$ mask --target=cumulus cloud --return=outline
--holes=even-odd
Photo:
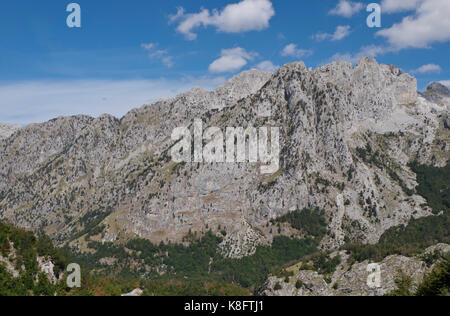
[[[425,0],[383,0],[381,4],[382,10],[382,12],[387,13],[395,13],[414,10],[418,7],[420,3],[424,1]]]
[[[234,72],[239,70],[245,66],[251,60],[258,55],[252,52],[248,52],[244,49],[240,47],[230,49],[223,49],[221,52],[220,57],[212,63],[209,67],[209,71],[212,73],[219,73]]]
[[[178,8],[177,14],[169,16],[169,23],[178,23],[177,31],[183,34],[189,40],[193,40],[197,38],[197,34],[193,31],[201,26],[206,27],[211,26],[216,27],[219,32],[232,33],[238,33],[252,31],[260,31],[269,27],[270,20],[275,15],[275,11],[270,0],[242,0],[241,2],[227,5],[223,10],[213,9],[211,12],[207,9],[203,9],[198,13],[186,14],[184,8]]]
[[[282,56],[285,57],[289,57],[300,58],[312,55],[313,52],[311,50],[301,49],[295,44],[290,44],[286,46],[285,47],[281,53]]]
[[[411,73],[425,74],[426,73],[439,73],[443,70],[442,69],[439,65],[433,64],[427,64],[422,66],[417,69],[411,71]]]
[[[391,27],[377,32],[377,35],[386,38],[392,47],[398,50],[409,48],[428,48],[432,44],[438,42],[446,42],[450,40],[450,1],[446,0],[428,0],[419,3],[414,15],[406,16],[400,23],[395,24]]]
[[[76,115],[81,114],[90,115],[95,117],[105,113],[120,117],[132,109],[155,101],[162,98],[169,98],[199,86],[210,91],[226,81],[225,77],[185,77],[178,80],[167,79],[145,80],[102,80],[32,81],[0,84],[0,122],[25,125],[25,124],[43,122],[64,115]]]
[[[173,67],[174,63],[173,61],[173,57],[169,55],[167,50],[165,50],[157,49],[158,45],[157,43],[150,43],[144,44],[146,43],[142,44],[141,45],[142,48],[149,52],[149,58],[153,60],[158,60],[160,61],[169,68]]]
[[[351,27],[347,25],[348,26],[338,26],[333,34],[329,33],[317,33],[317,34],[313,36],[313,38],[319,41],[328,40],[328,39],[332,41],[338,41],[343,39],[350,35],[351,31],[350,32]]]
[[[346,18],[350,18],[351,17],[355,14],[359,12],[363,9],[363,4],[359,2],[354,2],[347,0],[340,0],[336,7],[329,12],[329,14],[334,15],[341,16]]]
[[[256,66],[256,69],[263,71],[269,72],[273,72],[277,71],[280,67],[275,65],[270,61],[267,60],[260,63]]]

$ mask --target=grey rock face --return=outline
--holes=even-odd
[[[438,104],[442,105],[446,105],[448,110],[450,110],[450,90],[445,86],[440,83],[436,82],[433,82],[428,86],[426,91],[422,94],[431,101]]]
[[[189,232],[228,231],[221,249],[234,258],[251,253],[258,244],[270,243],[275,233],[265,228],[268,221],[291,211],[307,207],[325,209],[330,222],[328,235],[322,242],[323,248],[333,248],[344,243],[345,239],[374,243],[388,228],[406,223],[411,219],[432,214],[421,196],[408,196],[404,191],[405,187],[412,189],[416,186],[415,176],[406,165],[410,159],[442,166],[449,158],[448,130],[442,128],[440,117],[446,109],[418,95],[416,80],[393,66],[377,64],[373,59],[365,58],[354,68],[348,63],[334,63],[315,70],[307,70],[303,63],[288,64],[273,75],[256,71],[245,72],[211,93],[198,88],[169,100],[162,100],[132,111],[119,120],[107,115],[95,119],[85,116],[67,117],[25,127],[7,139],[0,140],[0,217],[20,226],[37,230],[42,228],[60,243],[70,240],[90,224],[98,221],[105,226],[102,241],[119,241],[138,236],[155,242],[168,241],[179,242]],[[172,130],[181,126],[192,128],[193,119],[202,119],[204,127],[257,127],[274,126],[280,128],[280,170],[273,175],[261,175],[259,164],[244,163],[228,164],[173,163],[170,156]],[[270,116],[259,116],[261,107],[269,110]],[[76,239],[72,245],[80,245]]]
[[[19,129],[20,129],[20,126],[14,125],[7,125],[0,123],[0,139],[10,137],[13,133]]]
[[[450,97],[450,92],[448,88],[440,83],[436,82],[432,82],[427,88],[427,93],[431,95],[437,95],[441,96]]]
[[[375,286],[369,286],[368,281],[370,273],[369,265],[369,261],[351,264],[348,255],[344,252],[339,252],[342,262],[331,276],[327,277],[315,271],[307,270],[302,270],[303,262],[287,269],[294,274],[287,283],[283,278],[273,276],[269,277],[267,284],[265,294],[269,296],[382,296],[388,294],[397,289],[396,281],[401,274],[412,279],[412,291],[423,281],[424,276],[433,270],[434,265],[428,266],[423,260],[423,256],[411,257],[407,257],[396,255],[390,256],[378,263],[380,270],[380,283]],[[441,256],[447,254],[450,250],[450,246],[445,244],[439,244],[426,250],[423,254],[440,252]],[[298,280],[302,286],[298,289],[296,286]],[[282,288],[275,290],[277,284]]]

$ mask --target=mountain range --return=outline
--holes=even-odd
[[[69,247],[80,254],[92,253],[89,241],[121,245],[136,239],[143,239],[155,244],[187,244],[186,236],[203,236],[209,232],[221,237],[219,251],[224,258],[237,259],[254,255],[259,247],[270,246],[279,236],[300,239],[312,236],[321,251],[334,251],[349,244],[376,245],[387,231],[422,218],[431,218],[447,211],[448,200],[436,205],[418,189],[420,182],[413,166],[424,165],[444,169],[450,161],[450,129],[449,125],[450,91],[440,83],[432,83],[423,94],[418,92],[416,79],[392,65],[381,65],[371,58],[364,58],[354,67],[346,62],[337,62],[315,69],[308,69],[302,62],[287,64],[274,73],[252,70],[241,73],[211,92],[198,88],[170,99],[161,100],[131,111],[121,118],[105,115],[95,118],[87,116],[60,117],[47,122],[20,127],[0,124],[0,219],[37,233],[49,235],[56,245]],[[175,163],[170,154],[173,146],[172,131],[183,125],[193,132],[195,120],[202,120],[204,127],[278,127],[280,131],[280,168],[273,174],[261,174],[260,163]],[[316,235],[303,225],[287,225],[282,219],[302,210],[312,210],[323,217],[324,232]],[[440,191],[448,195],[448,185]]]
[[[190,231],[204,232],[208,227],[216,230],[220,226],[228,232],[227,242],[233,245],[230,255],[251,253],[257,244],[269,243],[272,237],[265,229],[267,222],[295,210],[317,208],[325,210],[329,219],[329,233],[322,243],[324,247],[335,248],[348,240],[374,243],[389,228],[432,213],[424,198],[412,192],[417,184],[414,175],[406,164],[411,161],[442,167],[449,162],[449,131],[448,126],[449,90],[434,82],[423,95],[418,93],[415,79],[394,66],[377,64],[373,59],[363,58],[356,67],[340,62],[309,71],[303,63],[287,64],[274,74],[254,70],[242,73],[212,92],[199,89],[131,111],[120,119],[107,115],[96,118],[84,116],[60,117],[48,122],[21,127],[1,125],[0,156],[0,218],[35,231],[43,230],[59,244],[71,241],[89,227],[102,224],[103,240],[112,242],[137,236],[156,242],[178,242]],[[274,175],[262,175],[253,164],[176,164],[170,159],[171,133],[178,126],[192,126],[193,119],[202,119],[204,126],[278,126],[281,130],[281,168]],[[272,117],[258,117],[258,108],[271,106]],[[353,228],[356,221],[359,227],[356,232]]]

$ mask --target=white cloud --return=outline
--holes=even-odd
[[[424,65],[415,70],[411,71],[411,73],[416,73],[420,74],[429,73],[439,73],[443,70],[442,69],[439,65],[433,64],[427,64],[425,65]]]
[[[267,60],[260,63],[256,66],[256,69],[263,71],[269,72],[273,72],[277,71],[280,67],[275,65],[270,61]]]
[[[417,8],[420,3],[424,1],[425,0],[383,0],[381,4],[383,14],[384,13],[395,13],[414,10]]]
[[[177,9],[177,13],[174,15],[169,15],[169,24],[171,24],[175,22],[181,18],[182,18],[185,12],[185,9],[182,7],[178,7]]]
[[[141,47],[145,49],[146,50],[150,50],[154,49],[157,45],[158,44],[152,43],[146,43],[148,44],[143,43],[142,45],[141,43]]]
[[[446,42],[450,40],[450,0],[428,0],[420,3],[414,15],[407,16],[399,23],[394,25],[390,28],[379,31],[377,35],[386,38],[392,47],[398,50],[409,48],[428,48],[432,44],[438,42]]]
[[[201,26],[206,27],[211,26],[216,27],[219,32],[232,33],[238,33],[252,31],[260,31],[269,27],[270,19],[275,15],[275,11],[270,0],[242,0],[241,2],[227,5],[222,11],[215,9],[211,12],[207,9],[203,9],[198,13],[186,14],[184,8],[179,8],[176,14],[169,17],[169,23],[179,22],[177,27],[177,31],[185,35],[186,39],[193,40],[197,38],[197,34],[193,31]]]
[[[239,70],[246,65],[247,65],[248,61],[253,59],[257,55],[256,53],[248,52],[244,49],[240,47],[238,47],[231,49],[223,49],[221,52],[221,57],[214,61],[209,67],[209,71],[212,73],[217,73],[234,72]]]
[[[289,57],[300,58],[312,55],[313,52],[311,50],[299,49],[296,44],[290,44],[286,46],[281,53],[281,55],[285,57]]]
[[[449,89],[450,87],[450,80],[442,80],[444,81],[440,81],[440,83],[448,87]]]
[[[210,90],[223,83],[226,79],[222,77],[204,77],[196,78],[186,77],[179,80],[162,79],[152,80],[122,80],[118,81],[104,80],[41,81],[32,81],[4,84],[0,84],[0,122],[25,125],[31,123],[43,122],[64,115],[75,115],[82,114],[96,116],[106,113],[113,115],[119,118],[132,109],[155,101],[162,98],[169,98],[198,86]]]
[[[329,12],[329,14],[334,15],[340,16],[348,18],[352,17],[355,14],[359,12],[363,9],[363,4],[359,2],[354,2],[347,0],[340,0],[337,6]]]
[[[347,25],[348,26],[338,26],[333,34],[327,33],[317,33],[317,34],[313,36],[313,38],[319,41],[321,41],[329,39],[332,41],[338,41],[343,39],[350,35],[351,31],[350,32],[351,27]]]
[[[159,50],[157,49],[158,45],[158,43],[150,43],[144,44],[146,43],[142,44],[141,45],[142,48],[149,52],[149,58],[153,60],[159,60],[165,65],[169,68],[173,67],[174,63],[173,61],[173,57],[169,55],[167,50]]]

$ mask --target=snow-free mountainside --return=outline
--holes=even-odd
[[[120,119],[107,115],[96,118],[86,116],[60,117],[48,122],[21,127],[0,125],[0,220],[34,232],[48,235],[56,245],[72,252],[94,270],[102,266],[118,273],[126,268],[128,275],[145,275],[149,279],[193,274],[235,284],[254,293],[273,295],[384,295],[395,289],[393,267],[388,285],[378,292],[370,291],[360,282],[353,288],[343,280],[346,273],[353,278],[365,269],[353,264],[374,260],[381,262],[397,260],[396,267],[403,264],[422,274],[413,280],[418,282],[435,267],[415,260],[438,246],[443,257],[448,252],[449,230],[450,92],[445,86],[433,82],[423,94],[418,92],[416,79],[392,65],[381,65],[371,58],[363,58],[356,67],[344,62],[337,62],[312,70],[300,62],[285,65],[274,74],[254,70],[243,72],[212,92],[198,89],[133,110]],[[174,163],[171,158],[172,130],[183,125],[192,130],[194,119],[202,120],[204,128],[214,126],[224,131],[229,127],[280,127],[280,169],[272,174],[262,174],[258,163]],[[326,264],[337,257],[331,270],[312,269],[317,258]],[[387,246],[388,240],[403,240],[413,252],[401,252],[402,244]],[[420,225],[437,228],[425,237],[417,237]],[[256,272],[243,269],[242,262],[261,266]],[[179,263],[184,253],[186,261],[199,260],[190,266]],[[416,239],[406,238],[401,229],[411,230]],[[269,109],[270,115],[260,116],[260,108]],[[374,253],[361,255],[364,245]]]

